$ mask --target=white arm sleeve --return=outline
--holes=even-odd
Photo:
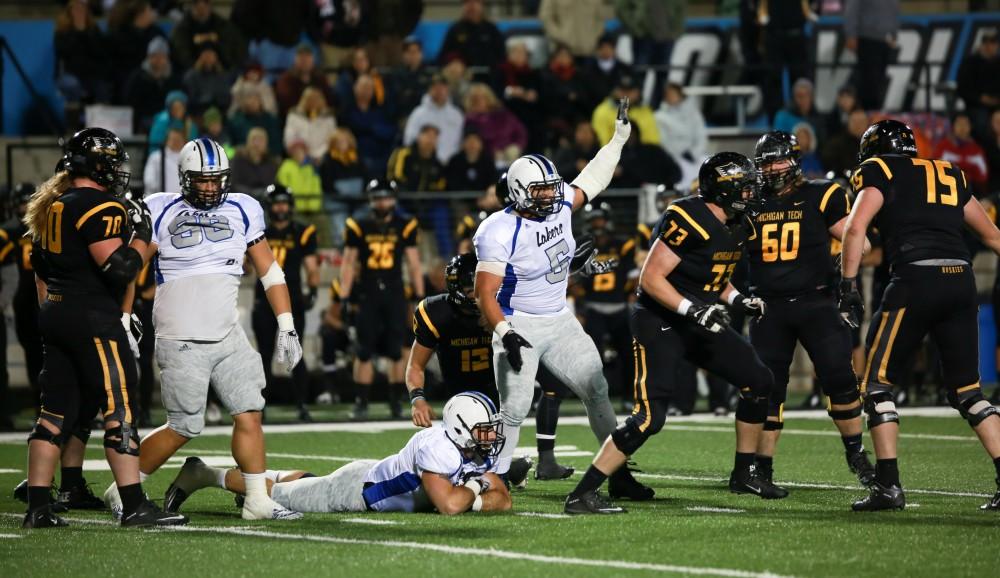
[[[626,133],[624,137],[616,130],[615,134],[607,144],[601,148],[595,156],[584,168],[571,185],[580,188],[584,193],[588,202],[592,201],[595,197],[606,189],[613,178],[615,169],[619,161],[622,149],[629,137]]]

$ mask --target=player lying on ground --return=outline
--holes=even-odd
[[[273,500],[286,508],[301,512],[437,512],[450,515],[471,511],[505,511],[511,508],[511,497],[504,484],[495,473],[496,459],[505,442],[498,412],[488,397],[478,392],[463,392],[451,398],[443,409],[443,424],[416,432],[400,452],[380,460],[359,460],[349,463],[330,474],[319,477],[300,471],[289,472],[267,471],[267,491]],[[222,487],[239,495],[245,491],[244,481],[238,469],[224,469],[207,466],[199,458],[189,458],[166,493],[165,507],[174,512],[196,490],[207,487]]]

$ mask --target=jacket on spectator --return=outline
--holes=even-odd
[[[458,19],[447,31],[444,42],[440,51],[440,61],[443,65],[452,57],[459,56],[467,66],[493,67],[502,62],[505,56],[505,49],[504,38],[495,24],[487,20],[476,23]]]
[[[449,101],[444,106],[438,106],[429,95],[425,94],[419,106],[413,110],[406,122],[403,138],[403,144],[409,146],[415,141],[421,128],[426,125],[432,125],[438,128],[439,134],[437,145],[437,156],[442,163],[446,163],[459,150],[465,119],[460,109]]]
[[[610,96],[618,85],[621,77],[630,73],[630,67],[617,59],[612,62],[606,63],[604,67],[597,59],[592,58],[587,63],[584,69],[585,82],[589,88],[587,96],[589,110],[591,111]]]
[[[303,213],[315,213],[321,209],[322,197],[322,184],[318,173],[310,162],[298,163],[294,160],[289,158],[284,160],[279,166],[275,180],[280,184],[291,190],[295,201],[296,211]]]
[[[279,156],[283,153],[282,138],[279,121],[275,115],[265,112],[255,115],[250,115],[238,109],[234,114],[229,117],[228,126],[229,132],[234,144],[238,146],[245,144],[250,130],[255,127],[262,127],[268,133],[268,151],[274,155]]]
[[[335,119],[328,115],[321,115],[314,118],[309,118],[294,110],[287,116],[283,140],[286,147],[292,142],[299,139],[305,141],[309,157],[313,159],[321,159],[325,156],[328,149],[330,137],[337,128]]]
[[[300,37],[305,28],[312,4],[311,0],[282,0],[278,2],[270,0],[236,0],[231,10],[230,19],[241,31],[245,39],[250,40],[266,39],[281,46],[292,47],[299,43]],[[231,63],[237,65],[242,63]]]
[[[615,0],[615,11],[624,27],[634,36],[660,41],[673,40],[679,37],[684,31],[684,22],[686,15],[686,0]]]
[[[180,192],[179,174],[178,170],[180,154],[165,147],[151,153],[148,157],[143,172],[143,182],[145,194],[150,194],[158,192]]]
[[[145,65],[133,72],[126,82],[123,91],[123,101],[133,108],[134,129],[137,134],[149,134],[155,115],[163,109],[163,104],[166,96],[170,91],[182,89],[181,80],[172,72],[167,78],[158,78],[153,76]]]
[[[986,155],[982,148],[974,140],[959,141],[950,136],[940,141],[932,157],[953,163],[965,173],[969,184],[974,190],[977,197],[986,194],[989,174]]]
[[[376,107],[371,107],[366,110],[362,110],[352,103],[344,111],[341,116],[342,123],[355,135],[358,145],[358,151],[368,171],[373,174],[383,174],[396,137],[397,127],[382,110]]]
[[[184,70],[190,68],[198,57],[197,45],[206,42],[211,42],[219,45],[219,56],[224,66],[229,67],[240,65],[245,61],[247,52],[247,42],[234,24],[214,13],[203,23],[196,22],[188,11],[173,31],[171,37],[172,55],[176,63]]]
[[[543,25],[546,37],[553,42],[567,46],[574,56],[581,57],[592,55],[598,39],[604,30],[604,20],[601,0],[542,0],[539,9],[539,18]]]
[[[707,150],[708,140],[705,121],[698,107],[691,98],[686,98],[674,107],[662,101],[654,116],[659,133],[660,142],[664,149],[675,159],[682,158],[700,163]]]
[[[371,0],[367,1],[369,13],[365,20],[368,40],[374,40],[386,36],[402,38],[407,36],[415,29],[421,18],[424,8],[423,0]]]
[[[325,193],[345,194],[349,191],[342,190],[344,182],[351,181],[352,187],[359,197],[363,190],[364,182],[367,178],[368,174],[358,155],[357,150],[353,149],[342,151],[330,149],[320,168],[322,186]]]
[[[603,144],[609,142],[614,132],[614,126],[619,105],[610,98],[606,98],[593,110],[592,125],[598,137],[599,143]],[[641,130],[642,143],[660,145],[660,136],[653,110],[649,106],[639,103],[633,103],[630,107],[628,113],[629,118]]]
[[[404,66],[397,67],[387,79],[391,88],[396,107],[396,116],[401,119],[405,118],[420,106],[431,82],[432,72],[428,67],[422,65],[419,69],[411,70]]]
[[[114,64],[115,82],[120,92],[132,73],[142,65],[147,53],[147,49],[151,41],[158,36],[165,38],[165,34],[159,26],[153,25],[144,29],[136,28],[131,23],[118,29],[109,31],[108,36],[111,53],[110,55]],[[123,104],[132,105],[127,99]]]
[[[328,105],[335,107],[337,102],[334,92],[330,89],[325,75],[319,70],[313,70],[308,81],[304,82],[293,70],[288,70],[279,77],[275,84],[275,95],[277,99],[279,111],[279,117],[287,116],[288,112],[297,105],[305,88],[309,86],[315,87],[321,90],[326,98]]]
[[[312,40],[318,43],[325,43],[344,48],[362,45],[368,11],[366,5],[359,0],[315,0],[311,4],[306,26],[308,34]]]
[[[241,74],[233,84],[231,88],[231,104],[227,114],[232,115],[238,109],[241,98],[247,94],[252,92],[257,94],[260,98],[262,107],[265,111],[276,115],[278,112],[277,102],[273,87],[265,80],[251,81]]]
[[[990,60],[977,53],[971,53],[964,58],[960,65],[957,76],[957,92],[964,102],[967,108],[986,106],[980,102],[981,95],[989,95],[1000,98],[1000,57]]]
[[[55,33],[54,41],[56,56],[64,72],[70,73],[85,82],[90,78],[110,79],[111,65],[112,61],[107,38],[99,28],[95,27],[82,30],[72,29]],[[142,49],[141,55],[145,55],[145,49]]]
[[[435,154],[426,158],[419,155],[415,145],[398,148],[394,151],[388,163],[388,177],[395,180],[402,191],[444,191],[446,186],[445,170]]]
[[[222,71],[202,71],[192,68],[185,73],[183,80],[184,88],[189,98],[189,108],[193,114],[197,115],[214,106],[222,110],[227,110],[230,104],[231,94],[230,90],[233,80],[232,74]]]
[[[494,162],[484,151],[477,160],[471,162],[461,150],[451,158],[445,169],[445,177],[448,190],[457,191],[484,191],[492,184],[496,183],[497,175]]]
[[[278,169],[278,156],[266,156],[256,161],[241,147],[236,153],[231,161],[232,185],[234,191],[252,195],[259,200],[263,198],[266,188],[274,183]]]
[[[528,138],[527,131],[521,122],[509,111],[503,108],[499,108],[488,112],[468,114],[465,119],[466,126],[473,128],[480,134],[487,149],[492,155],[502,151],[511,145],[516,145],[522,152],[526,148]]]

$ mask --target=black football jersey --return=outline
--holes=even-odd
[[[753,227],[745,247],[749,261],[749,285],[751,293],[763,297],[791,297],[829,286],[832,267],[830,227],[848,215],[850,211],[848,192],[838,184],[825,180],[806,181],[789,195],[765,199],[762,209],[749,220]]]
[[[964,224],[964,207],[972,195],[963,172],[949,161],[914,158],[900,155],[884,155],[866,160],[856,170],[852,178],[853,189],[857,194],[867,187],[877,188],[883,196],[883,204],[871,225],[879,230],[883,242],[884,260],[893,266],[929,259],[957,259],[971,262],[971,255],[963,237]]]
[[[462,216],[456,228],[455,237],[457,241],[466,240],[472,240],[480,222],[480,220],[468,214]]]
[[[305,258],[317,253],[316,229],[315,225],[309,225],[296,221],[292,221],[286,226],[280,229],[269,223],[265,230],[265,238],[273,253],[276,262],[283,271],[290,296],[294,300],[299,299],[303,293],[302,282],[302,269]],[[256,285],[256,301],[258,306],[267,305],[266,294],[261,284]]]
[[[6,265],[11,263],[16,259],[15,250],[17,249],[16,238],[9,234],[6,228],[0,229],[0,265]]]
[[[345,246],[357,248],[360,273],[358,284],[363,288],[372,288],[379,285],[402,289],[403,285],[402,272],[402,264],[405,248],[417,246],[418,220],[399,211],[394,212],[388,222],[377,218],[372,210],[368,210],[346,220],[345,235]]]
[[[8,223],[3,229],[13,244],[12,255],[18,271],[18,283],[15,295],[22,299],[24,295],[36,296],[36,288],[33,268],[31,264],[32,240],[27,234],[27,227],[19,218]]]
[[[681,258],[674,270],[667,276],[667,280],[685,297],[695,303],[715,303],[735,271],[743,254],[742,243],[746,240],[747,232],[741,221],[731,225],[720,222],[710,210],[700,195],[677,200],[669,206],[653,230],[652,238],[660,240]],[[639,294],[639,305],[657,312],[673,314],[640,289]]]
[[[627,299],[629,291],[632,285],[629,278],[630,271],[634,269],[635,251],[636,244],[634,239],[628,239],[624,241],[610,237],[597,237],[595,241],[595,248],[599,251],[594,259],[600,261],[612,259],[618,259],[618,266],[612,271],[596,275],[586,279],[581,284],[584,291],[584,299],[589,302],[606,303],[624,303]]]
[[[636,247],[641,248],[643,250],[648,250],[652,242],[652,232],[656,225],[656,221],[650,224],[638,223],[635,236]]]
[[[89,251],[89,245],[115,237],[127,243],[129,234],[126,210],[118,198],[109,192],[90,188],[70,188],[55,201],[48,210],[46,230],[39,243],[40,258],[44,259],[48,272],[48,292],[53,295],[80,295],[91,296],[100,301],[107,299],[119,307],[123,295],[108,284]]]
[[[465,389],[486,392],[495,391],[495,381],[492,366],[492,333],[480,325],[478,315],[466,315],[448,301],[446,293],[423,299],[414,310],[413,329],[417,344],[436,350],[444,381],[451,387],[459,386]]]

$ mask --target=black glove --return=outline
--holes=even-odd
[[[309,287],[307,293],[303,297],[304,306],[307,311],[312,309],[315,305],[317,300],[317,287]]]
[[[765,313],[766,306],[763,300],[758,297],[749,297],[741,295],[733,302],[732,306],[739,309],[744,315],[755,318],[762,317]]]
[[[509,330],[502,338],[502,342],[507,354],[508,361],[515,372],[519,372],[523,365],[523,360],[521,354],[521,348],[531,348],[532,346],[528,341],[518,334],[513,330]]]
[[[839,287],[839,310],[844,323],[853,329],[858,328],[863,317],[864,309],[863,300],[858,289],[856,278],[842,278]]]
[[[577,246],[570,264],[570,272],[577,273],[582,270],[585,265],[597,254],[597,250],[594,246],[594,238],[588,234],[580,236],[577,240]]]
[[[150,210],[142,199],[134,197],[131,193],[127,193],[124,199],[127,214],[133,234],[136,238],[148,244],[151,240],[152,234],[152,222]]]
[[[711,305],[693,305],[687,310],[687,315],[699,325],[703,328],[712,333],[718,333],[724,330],[730,324],[730,318],[724,306],[719,304]]]

